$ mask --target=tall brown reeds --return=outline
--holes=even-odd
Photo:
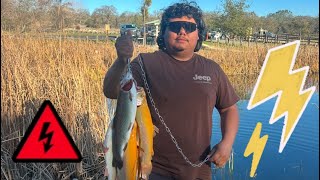
[[[254,44],[250,46],[242,45],[244,46],[218,46],[201,50],[199,53],[207,58],[215,60],[224,70],[228,75],[254,75],[259,74],[262,65],[266,57],[267,53],[269,49],[280,45],[278,44],[267,44],[262,43],[258,44]],[[296,61],[294,68],[300,68],[304,66],[310,66],[309,74],[319,73],[319,51],[318,47],[304,45],[300,45]]]
[[[45,38],[40,35],[36,37],[31,37],[19,35],[10,35],[2,34],[1,39],[1,179],[68,179],[73,176],[82,179],[103,179],[104,161],[102,145],[108,121],[106,101],[102,91],[102,82],[106,72],[116,57],[116,53],[113,42],[96,42],[76,40],[63,40],[60,46],[59,40]],[[46,99],[50,100],[54,105],[81,153],[83,157],[82,163],[14,163],[11,158],[13,153],[42,103]],[[243,89],[247,92],[254,81],[239,79],[240,75],[250,74],[256,76],[259,71],[269,47],[264,46],[249,47],[222,47],[215,49],[203,49],[199,53],[218,62],[228,75],[235,75],[239,77],[229,78],[235,83],[244,85]],[[307,46],[300,49],[296,67],[309,65],[312,73],[319,73],[319,49]],[[148,47],[136,46],[134,56],[141,52],[155,51],[158,47]],[[248,82],[247,86],[242,82]]]

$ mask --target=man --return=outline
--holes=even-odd
[[[146,91],[150,90],[148,101],[154,124],[159,128],[159,132],[154,139],[154,154],[152,162],[153,167],[150,180],[171,179],[188,180],[201,179],[206,180],[211,178],[210,161],[219,167],[223,167],[229,158],[238,128],[238,121],[239,117],[236,103],[239,99],[225,74],[218,64],[195,53],[201,48],[201,44],[204,38],[205,26],[200,8],[194,2],[190,3],[176,3],[166,9],[162,15],[160,32],[157,41],[160,50],[152,53],[143,53],[132,61],[131,66],[134,77],[138,85],[144,87]],[[118,58],[107,72],[104,82],[104,93],[109,98],[117,98],[120,77],[126,66],[127,59],[132,57],[134,51],[130,33],[117,39],[116,46]],[[214,108],[218,109],[221,119],[222,140],[210,150],[210,142],[212,131],[212,113]],[[206,157],[210,157],[208,162],[201,164]]]

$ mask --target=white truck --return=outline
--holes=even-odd
[[[140,37],[140,33],[141,34],[138,27],[134,24],[121,24],[120,27],[120,35],[124,35],[125,32],[129,30],[131,31],[132,35],[132,37],[136,38]]]

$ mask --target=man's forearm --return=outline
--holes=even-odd
[[[222,140],[226,142],[228,144],[232,145],[236,136],[238,130],[239,122],[239,118],[238,109],[236,105],[236,104],[230,107],[219,111],[220,112],[221,120],[221,124]]]
[[[112,65],[107,72],[104,79],[103,86],[103,91],[105,96],[112,99],[116,99],[118,95],[120,84],[120,79],[123,72],[126,66],[126,61],[117,59]]]

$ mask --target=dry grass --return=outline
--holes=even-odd
[[[2,35],[1,40],[1,179],[68,179],[75,176],[81,179],[103,179],[104,162],[102,144],[107,124],[107,109],[102,90],[102,83],[105,73],[117,56],[112,42],[106,43],[101,43],[82,41],[62,41],[61,48],[58,40],[52,40],[41,38],[32,38],[6,35]],[[79,163],[13,163],[11,156],[31,122],[41,104],[46,99],[51,100],[83,156],[83,161]],[[201,50],[200,54],[216,60],[229,75],[237,75],[230,78],[232,82],[239,85],[238,92],[243,92],[246,97],[256,80],[242,79],[240,74],[251,74],[256,76],[265,57],[268,46],[259,46],[253,48],[241,47],[228,47],[217,50]],[[312,73],[318,73],[319,49],[311,47],[301,47],[296,66],[310,65]],[[136,46],[134,56],[141,52],[153,52],[158,47],[146,47]]]
[[[221,66],[228,75],[253,75],[258,74],[263,63],[265,59],[268,49],[278,46],[277,44],[257,44],[253,43],[249,46],[228,46],[221,44],[215,44],[215,46],[209,49],[201,50],[199,53],[208,58],[213,59],[221,65]],[[302,45],[300,45],[297,58],[296,63],[294,68],[299,68],[305,66],[310,66],[309,74],[319,73],[319,51],[318,47]]]

